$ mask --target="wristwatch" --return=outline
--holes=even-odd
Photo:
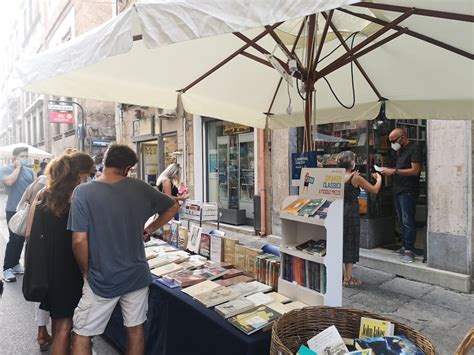
[[[395,175],[399,175],[399,169],[397,169],[399,168],[395,169]]]

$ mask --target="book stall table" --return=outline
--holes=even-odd
[[[145,354],[182,355],[186,354],[209,355],[215,354],[238,355],[260,355],[269,353],[271,337],[271,331],[264,332],[260,331],[247,336],[218,314],[212,308],[208,309],[177,288],[171,289],[156,281],[156,278],[150,287],[148,319],[145,325]],[[122,351],[126,350],[126,334],[119,305],[114,311],[104,334],[108,339]]]

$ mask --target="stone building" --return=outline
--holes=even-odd
[[[118,4],[110,2],[94,2],[75,0],[21,0],[16,3],[16,21],[10,30],[10,34],[0,55],[2,66],[1,74],[0,129],[0,145],[24,142],[57,155],[68,147],[80,148],[79,129],[83,119],[85,123],[84,150],[93,156],[105,150],[105,145],[115,140],[115,119],[114,104],[95,101],[28,93],[20,90],[10,91],[8,84],[15,61],[66,42],[112,18],[118,12]],[[51,123],[48,107],[49,100],[74,102],[73,123]]]

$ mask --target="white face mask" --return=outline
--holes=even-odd
[[[395,143],[391,143],[391,148],[395,151],[396,151],[400,150],[402,146],[401,145],[401,144],[397,142]]]

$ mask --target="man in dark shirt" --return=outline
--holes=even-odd
[[[414,246],[416,238],[416,223],[415,219],[416,205],[416,200],[419,194],[419,181],[422,163],[422,156],[421,151],[416,144],[410,142],[404,129],[400,128],[396,128],[390,133],[389,138],[391,144],[391,148],[396,152],[397,158],[395,168],[383,168],[382,174],[386,176],[393,176],[393,180],[392,187],[398,219],[402,227],[402,248],[400,252],[402,255],[402,262],[409,263],[414,262]]]

